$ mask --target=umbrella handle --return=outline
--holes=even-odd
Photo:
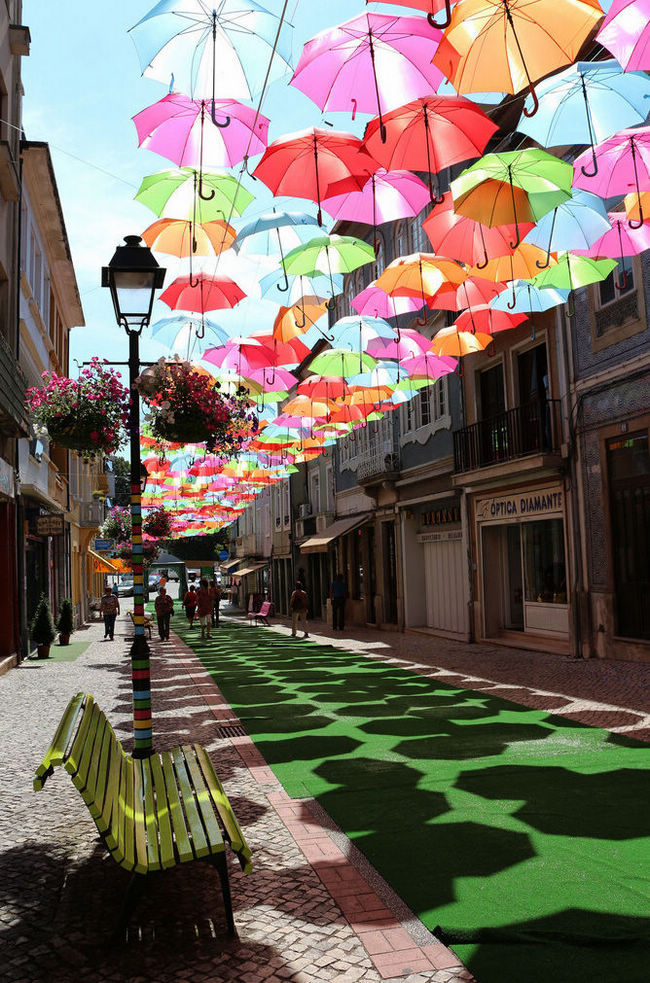
[[[625,291],[627,288],[627,272],[623,269],[622,278],[622,282],[619,283],[617,279],[614,280],[614,285],[617,290],[621,292]]]
[[[451,22],[451,5],[450,0],[445,0],[445,19],[439,22],[435,20],[434,15],[430,13],[427,16],[427,20],[430,26],[434,28],[443,29],[449,26]]]
[[[285,268],[283,267],[284,284],[279,283],[275,285],[280,292],[285,292],[289,290],[289,283],[287,274]]]
[[[195,281],[194,281],[191,273],[190,272],[189,279],[189,286],[193,288],[195,288],[199,286],[201,281],[199,276],[198,274]]]
[[[512,310],[515,308],[516,304],[516,295],[514,289],[514,284],[513,286],[512,301],[508,300],[507,305],[508,309]]]
[[[641,228],[643,225],[645,220],[641,201],[640,194],[638,194],[639,208],[639,221],[637,222],[631,219],[628,220],[628,225],[631,230],[635,230]]]
[[[566,313],[567,317],[572,318],[574,317],[576,312],[575,307],[575,303],[573,293],[572,291],[566,305]]]
[[[329,311],[335,310],[334,309],[336,305],[336,301],[334,297],[330,297],[326,302],[326,306]]]
[[[581,165],[581,171],[584,176],[588,178],[591,178],[596,176],[598,172],[598,162],[593,145],[591,147],[593,166],[593,170],[589,170],[585,167]]]
[[[461,357],[458,362],[455,372],[458,377],[462,379],[464,376],[464,363]]]
[[[489,259],[487,255],[487,251],[485,249],[484,254],[485,252],[485,257],[483,262],[475,264],[477,269],[484,269],[488,266]]]
[[[428,322],[427,321],[426,312],[425,315],[423,319],[422,320],[419,316],[416,320],[417,325],[422,327],[426,326]]]
[[[520,232],[519,227],[517,222],[516,224],[516,239],[514,243],[512,242],[509,243],[511,249],[516,249],[520,245],[521,241]]]
[[[358,104],[357,99],[353,98],[351,98],[351,102],[353,106],[352,114],[351,118],[353,122],[356,119],[357,107]]]
[[[216,118],[215,100],[211,100],[211,106],[210,117],[214,125],[220,128],[225,128],[229,126],[231,122],[231,117],[227,115],[225,118],[225,122],[219,122]]]
[[[205,322],[204,317],[202,314],[201,322],[201,326],[200,331],[196,331],[195,336],[199,340],[205,337]]]
[[[524,106],[523,110],[523,114],[528,118],[529,118],[535,115],[539,107],[539,101],[534,86],[531,81],[529,85],[529,93],[533,100],[533,107],[529,110]]]
[[[296,327],[300,329],[304,328],[306,324],[306,313],[304,309],[304,308],[301,309],[303,317],[302,319],[302,323],[299,323],[297,319],[298,318],[294,319]]]
[[[215,189],[211,189],[208,194],[203,194],[203,176],[200,172],[198,183],[198,197],[205,201],[209,201],[214,198],[216,193]]]

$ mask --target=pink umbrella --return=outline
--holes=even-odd
[[[387,318],[400,316],[400,314],[413,313],[420,310],[423,306],[420,297],[395,297],[388,294],[376,285],[373,281],[351,301],[351,305],[359,314]]]
[[[401,361],[401,367],[410,378],[421,377],[425,377],[432,380],[435,380],[455,371],[457,364],[456,360],[447,356],[440,356],[436,355],[430,351],[418,355]]]
[[[613,0],[606,17],[595,40],[611,52],[619,63],[627,71],[650,69],[650,0]]]
[[[382,113],[436,91],[444,77],[441,71],[430,63],[442,35],[441,31],[431,26],[424,18],[365,13],[333,28],[323,31],[305,45],[291,83],[302,91],[323,110],[351,110],[353,120],[357,111],[377,114],[385,141]]]
[[[621,265],[623,279],[621,283],[616,282],[615,286],[619,291],[627,289],[627,274],[624,268],[624,258],[640,254],[650,248],[650,226],[644,223],[639,227],[631,227],[625,212],[613,213],[608,214],[612,229],[606,232],[587,250],[574,250],[584,255],[597,259],[609,258],[618,259]]]
[[[640,192],[650,190],[650,127],[635,128],[621,130],[610,138],[604,141],[580,155],[574,162],[574,186],[592,192],[605,199],[633,191],[637,195],[639,207],[639,222],[627,221],[631,229],[639,229],[643,223],[644,217]],[[591,165],[593,155],[599,165],[596,174],[584,173]]]
[[[420,178],[408,171],[397,171],[389,172],[380,168],[367,182],[360,191],[350,191],[344,194],[336,194],[336,185],[331,186],[329,191],[334,193],[323,201],[323,207],[335,221],[345,220],[373,226],[374,230],[380,224],[418,215],[429,201],[429,191]]]
[[[453,324],[455,328],[460,331],[493,335],[498,332],[511,329],[528,320],[528,315],[522,312],[512,313],[490,308],[486,304],[475,308],[470,308],[462,312]]]
[[[425,353],[431,344],[431,340],[413,329],[405,329],[400,332],[399,339],[376,338],[367,346],[367,353],[378,359],[388,359],[400,361],[418,356]]]
[[[510,255],[513,251],[510,244],[515,234],[515,225],[509,225],[488,227],[479,222],[455,212],[451,192],[447,192],[443,195],[442,202],[433,209],[422,223],[422,227],[430,241],[435,253],[448,256],[473,266],[484,267],[492,256]],[[519,227],[522,237],[533,229],[534,223],[520,223]]]
[[[506,289],[506,285],[501,282],[497,282],[469,275],[464,282],[457,286],[449,284],[449,289],[443,289],[432,299],[429,305],[432,309],[455,311],[487,304]]]
[[[139,145],[155,152],[181,166],[202,166],[204,156],[214,167],[232,167],[246,157],[262,153],[267,146],[269,120],[252,109],[234,100],[215,100],[214,105],[216,124],[211,117],[212,100],[193,100],[181,93],[170,93],[162,99],[138,113],[133,119],[138,135]]]

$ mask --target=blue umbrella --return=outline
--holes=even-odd
[[[543,312],[566,302],[569,295],[569,290],[553,288],[540,288],[525,280],[514,280],[509,285],[510,289],[500,294],[490,303],[490,307],[499,310],[515,312],[532,313]]]
[[[177,348],[190,345],[193,341],[201,341],[208,333],[216,339],[220,344],[228,340],[228,332],[211,320],[197,315],[186,314],[162,319],[157,321],[152,327],[152,334],[157,340],[171,348]],[[211,338],[206,340],[207,345],[213,346],[214,342]],[[205,346],[199,345],[200,351]]]
[[[343,317],[330,326],[328,338],[336,348],[347,348],[353,351],[361,351],[365,350],[369,342],[379,337],[388,338],[396,338],[396,331],[388,322],[381,318],[355,315],[357,316]]]
[[[325,298],[331,295],[331,285],[329,276],[321,275],[312,277],[305,275],[289,275],[287,279],[289,285],[288,298],[285,302],[286,307],[296,303],[305,295],[310,295]],[[278,284],[283,283],[286,275],[283,269],[279,269],[267,275],[260,280],[260,285],[262,296],[273,294],[277,297],[275,290]],[[334,273],[332,279],[336,295],[343,291],[343,274]]]
[[[586,176],[595,176],[598,167],[593,147],[622,129],[644,123],[648,114],[650,93],[650,80],[645,72],[624,72],[616,60],[597,62],[579,62],[562,72],[536,84],[539,109],[533,117],[526,116],[526,110],[532,110],[532,100],[529,95],[524,104],[524,112],[517,126],[519,131],[531,137],[544,147],[580,144],[589,144],[592,148],[594,170]]]
[[[285,253],[309,241],[314,235],[314,226],[318,227],[317,219],[307,213],[279,211],[274,210],[248,222],[239,230],[233,246],[237,251],[246,241],[247,245],[254,236],[255,242],[251,252],[260,252],[264,254],[278,253],[285,279],[275,285],[279,291],[286,292],[289,288],[284,259]]]
[[[604,202],[596,195],[577,189],[573,189],[571,198],[559,205],[540,219],[535,227],[527,235],[523,241],[548,251],[545,262],[535,261],[540,270],[549,266],[551,252],[560,252],[587,249],[611,228]]]

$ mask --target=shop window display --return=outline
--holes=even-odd
[[[522,528],[526,602],[567,604],[566,573],[563,524],[561,519],[551,519],[537,522],[523,523]]]

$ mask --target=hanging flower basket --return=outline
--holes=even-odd
[[[89,366],[83,369],[78,379],[63,377],[51,372],[43,372],[44,387],[28,389],[26,402],[33,415],[34,425],[41,431],[45,431],[52,442],[88,457],[100,454],[110,454],[116,451],[126,436],[130,397],[129,390],[120,384],[118,374],[95,357]]]
[[[99,530],[101,538],[108,539],[113,539],[119,544],[126,543],[130,544],[132,525],[130,509],[128,507],[114,506],[110,510]]]
[[[179,360],[168,362],[162,358],[158,363],[145,371],[137,381],[138,390],[148,405],[148,422],[152,436],[160,440],[183,444],[188,443],[205,444],[207,449],[229,455],[237,454],[244,442],[257,431],[258,422],[249,405],[248,393],[243,387],[231,396],[221,393],[219,383],[203,370],[199,370],[190,363]]]
[[[157,544],[151,541],[143,542],[143,565],[148,566],[156,560],[160,553],[160,549]],[[116,551],[117,555],[121,560],[125,560],[132,565],[132,547],[130,542],[119,544]]]
[[[144,534],[154,539],[167,539],[171,536],[173,529],[171,516],[168,510],[161,506],[152,510],[143,520],[143,530]]]

